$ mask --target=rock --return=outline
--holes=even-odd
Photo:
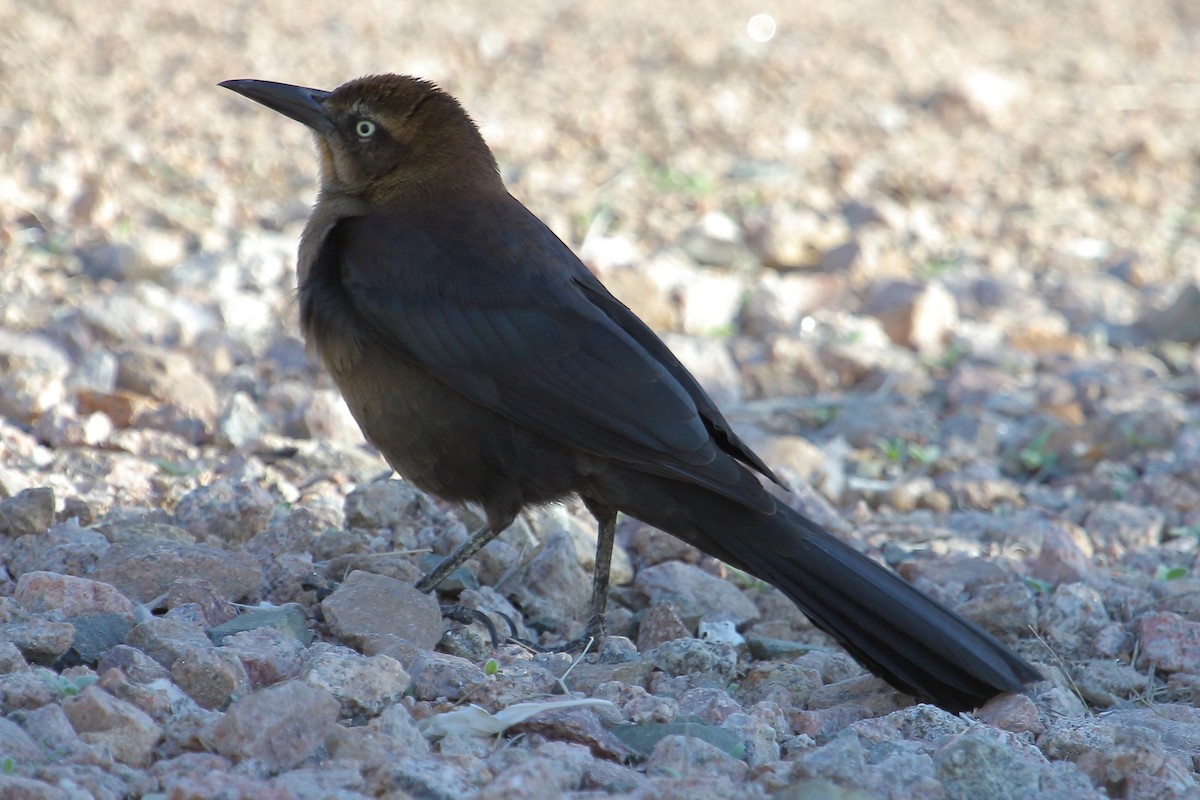
[[[217,404],[215,392],[210,382],[196,370],[192,360],[162,348],[145,346],[118,354],[117,388],[133,392],[175,405],[211,425],[216,417]]]
[[[1170,611],[1142,615],[1137,622],[1140,655],[1137,664],[1139,669],[1156,669],[1166,672],[1195,672],[1200,664],[1200,623],[1189,621]]]
[[[302,607],[292,602],[278,606],[270,606],[248,611],[208,631],[209,637],[216,644],[224,644],[226,638],[242,632],[260,629],[272,629],[291,638],[302,645],[306,645],[312,641],[313,633],[308,627],[308,618]]]
[[[662,644],[645,654],[647,659],[653,661],[654,665],[668,675],[692,675],[698,673],[710,673],[722,680],[729,680],[737,663],[737,651],[732,646],[693,639],[676,639]]]
[[[1060,656],[1093,654],[1098,632],[1110,622],[1103,600],[1096,590],[1079,583],[1070,583],[1058,587],[1043,610],[1039,627]]]
[[[95,580],[112,584],[128,597],[138,602],[147,602],[166,593],[180,575],[208,580],[223,598],[236,601],[256,598],[261,588],[262,574],[258,561],[249,553],[224,550],[206,545],[190,545],[167,541],[150,541],[128,544],[114,544],[102,556],[91,576]]]
[[[321,643],[313,647],[306,656],[300,679],[307,683],[326,690],[341,703],[343,715],[349,716],[360,714],[375,716],[386,707],[397,702],[410,684],[409,676],[397,660],[385,655],[364,656],[347,648]]]
[[[1115,705],[1144,692],[1151,691],[1147,688],[1150,677],[1132,666],[1115,661],[1103,660],[1090,660],[1078,667],[1075,684],[1085,700],[1089,703],[1102,708]]]
[[[248,674],[235,653],[225,648],[193,648],[184,652],[172,662],[170,669],[172,681],[202,708],[213,710],[223,708],[233,700],[247,693],[250,687]]]
[[[221,648],[233,653],[239,658],[245,670],[251,687],[257,689],[297,677],[301,673],[305,648],[302,643],[279,628],[268,626],[231,634],[219,641]]]
[[[99,581],[42,571],[33,571],[22,574],[17,582],[14,598],[27,612],[45,614],[50,618],[60,620],[80,616],[90,616],[108,614],[121,616],[132,622],[135,610],[135,606],[113,586]]]
[[[428,498],[419,490],[404,481],[388,479],[359,485],[345,497],[344,506],[345,526],[372,529],[387,529],[403,524],[405,520],[429,504]]]
[[[923,354],[938,354],[943,350],[951,333],[958,322],[958,309],[954,296],[938,283],[918,284],[901,281],[889,281],[876,288],[866,305],[866,312],[879,319],[893,342],[914,349]]]
[[[14,538],[25,535],[45,534],[54,521],[55,497],[53,490],[47,487],[37,487],[23,490],[15,496],[0,500],[0,535]]]
[[[133,624],[129,617],[123,614],[105,614],[74,617],[69,620],[74,630],[70,651],[80,662],[87,664],[95,663],[101,656],[112,648],[122,644],[132,629]]]
[[[231,448],[239,448],[258,440],[266,428],[266,423],[257,405],[249,394],[240,391],[234,393],[227,402],[216,422],[215,441],[220,446]]]
[[[652,605],[646,613],[639,626],[637,644],[638,650],[644,652],[662,643],[681,638],[690,638],[689,631],[669,603],[659,602]]]
[[[591,708],[568,708],[542,712],[527,720],[513,726],[505,733],[543,736],[555,743],[582,745],[598,758],[605,758],[619,762],[633,756],[633,752],[611,733]]]
[[[75,635],[74,626],[70,623],[44,619],[31,618],[0,624],[0,641],[12,642],[21,652],[26,659],[37,663],[52,664],[69,650]]]
[[[130,632],[126,643],[149,656],[161,665],[169,669],[177,659],[193,651],[210,649],[212,645],[208,638],[199,627],[163,617],[152,617],[138,625]]]
[[[0,414],[21,423],[31,422],[40,414],[62,403],[66,397],[65,380],[72,364],[66,353],[48,337],[32,333],[18,333],[5,328],[0,330]]]
[[[232,544],[243,544],[268,527],[276,502],[264,489],[256,485],[223,478],[211,483],[197,488],[182,497],[175,508],[176,523],[200,539],[213,536]]]
[[[61,404],[49,409],[38,417],[34,425],[34,433],[40,441],[54,448],[81,447],[98,447],[107,442],[114,431],[112,420],[103,412],[96,412],[80,417],[72,406]]]
[[[1066,520],[1037,518],[1034,527],[1041,536],[1041,548],[1037,557],[1030,565],[1030,570],[1034,577],[1055,585],[1080,581],[1090,576],[1092,569],[1090,558],[1092,554],[1091,545],[1082,529]]]
[[[578,787],[582,779],[584,766],[593,760],[586,747],[575,744],[552,741],[539,746],[531,756],[500,772],[474,795],[478,800],[504,800],[517,796],[538,797],[563,797]]]
[[[1034,797],[1038,792],[1040,757],[1026,752],[1010,737],[997,735],[985,729],[979,729],[967,733],[946,745],[935,757],[936,775],[941,781],[949,798],[956,800],[981,800],[985,798]]]
[[[740,683],[737,694],[741,702],[747,705],[766,700],[773,700],[782,707],[805,707],[811,693],[824,684],[821,674],[811,666],[784,662],[758,662],[749,665],[746,675]]]
[[[76,796],[51,783],[35,779],[0,773],[0,796],[14,800],[72,800]],[[55,777],[49,775],[51,781],[56,781]]]
[[[107,651],[99,660],[96,666],[97,673],[102,676],[108,669],[119,669],[131,681],[142,684],[148,684],[156,681],[165,680],[170,676],[167,669],[139,649],[120,643]]]
[[[56,673],[42,667],[33,668],[0,676],[0,700],[7,711],[15,710],[34,709],[61,701],[62,697]]]
[[[407,671],[411,679],[411,688],[414,697],[419,700],[437,700],[441,698],[452,701],[458,700],[488,681],[488,677],[483,670],[474,663],[458,657],[432,651],[423,651],[408,664]]]
[[[333,593],[322,602],[321,607],[332,632],[343,639],[359,646],[365,641],[379,637],[395,637],[408,640],[423,648],[431,648],[440,640],[445,629],[437,599],[418,591],[411,585],[383,576],[354,570]]]
[[[212,628],[226,623],[238,616],[238,607],[225,599],[213,584],[205,578],[188,576],[178,578],[172,582],[168,590],[166,601],[167,608],[172,609],[188,604],[194,604],[199,607],[206,627]]]
[[[67,698],[63,703],[63,710],[81,739],[86,743],[106,745],[118,762],[134,767],[143,767],[149,764],[154,747],[162,737],[162,729],[146,714],[131,704],[113,697],[95,686],[89,686],[76,696]]]
[[[339,703],[329,692],[298,681],[291,681],[257,691],[234,702],[215,727],[213,744],[217,752],[235,761],[257,760],[269,771],[278,771],[294,767],[313,755],[322,744],[328,731],[335,725],[339,710]]]
[[[1115,560],[1129,552],[1158,546],[1165,526],[1165,517],[1160,511],[1152,507],[1117,501],[1096,502],[1089,510],[1083,522],[1083,527],[1092,543],[1095,551]]]
[[[1027,695],[1019,694],[1002,694],[990,700],[976,712],[976,716],[984,722],[1011,733],[1030,733],[1036,736],[1044,731],[1045,727],[1039,718],[1038,709]]]
[[[732,584],[691,565],[678,562],[668,562],[641,570],[635,580],[635,587],[649,597],[652,603],[664,600],[677,599],[684,605],[699,609],[703,617],[710,620],[728,620],[739,626],[756,619],[760,616],[757,607]]]
[[[654,749],[646,763],[646,771],[648,775],[680,776],[700,772],[711,778],[726,778],[737,782],[744,778],[749,768],[745,762],[730,755],[714,745],[691,736],[670,735],[661,739]]]
[[[526,623],[556,631],[563,631],[568,624],[583,617],[587,612],[591,597],[591,581],[580,564],[575,547],[569,534],[564,531],[558,531],[550,536],[533,554],[506,585],[507,597],[523,611]]]

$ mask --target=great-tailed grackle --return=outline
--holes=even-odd
[[[319,197],[301,239],[298,266],[299,306],[303,333],[332,375],[365,435],[408,482],[450,501],[476,501],[486,512],[487,525],[418,585],[426,591],[511,523],[521,508],[579,495],[599,525],[590,634],[602,634],[614,526],[618,511],[636,517],[782,589],[814,622],[893,686],[952,710],[971,709],[1001,691],[1017,691],[1040,674],[996,639],[770,496],[753,472],[778,480],[731,428],[707,394],[654,333],[608,291],[546,226],[507,192],[489,148],[459,102],[427,81],[386,74],[352,81],[331,92],[257,80],[234,80],[220,84],[310,127],[316,136],[321,176]]]

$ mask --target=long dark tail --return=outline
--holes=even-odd
[[[780,504],[774,513],[764,514],[700,488],[644,477],[628,513],[689,541],[701,549],[778,587],[821,629],[831,635],[862,664],[900,690],[955,712],[976,708],[998,693],[1021,690],[1024,683],[1042,678],[1039,672],[982,628],[929,597],[891,571],[858,552],[804,516]],[[646,505],[656,495],[661,502]]]

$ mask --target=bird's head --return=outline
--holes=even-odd
[[[493,156],[472,120],[454,98],[426,80],[401,75],[378,75],[357,79],[329,91],[259,80],[230,80],[219,84],[308,126],[314,133],[320,156],[322,193],[351,196],[381,208],[434,193],[503,188]]]

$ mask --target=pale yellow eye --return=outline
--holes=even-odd
[[[377,127],[375,123],[369,120],[362,119],[356,122],[355,129],[356,135],[361,139],[369,139],[375,135]]]

